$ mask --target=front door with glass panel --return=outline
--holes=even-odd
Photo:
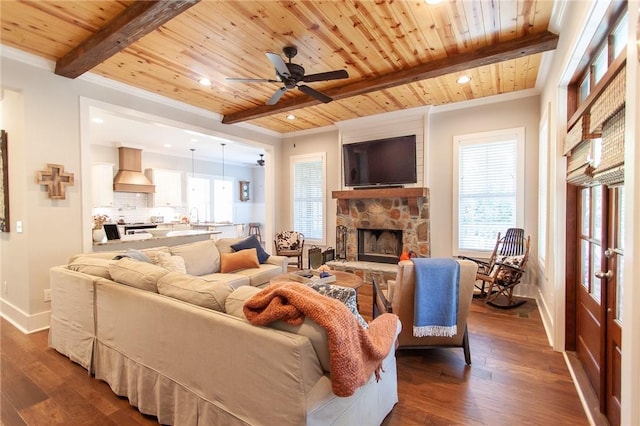
[[[624,201],[621,195],[621,189],[608,189],[602,186],[596,186],[581,189],[579,199],[580,219],[578,224],[579,282],[576,295],[576,351],[595,392],[600,402],[600,410],[606,414],[612,425],[619,424],[620,393],[621,340],[622,302],[621,295],[623,258],[622,237],[624,219],[622,215]]]

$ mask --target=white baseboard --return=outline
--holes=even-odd
[[[27,334],[43,330],[49,328],[50,320],[50,311],[45,311],[34,315],[30,315],[6,301],[0,299],[0,316],[9,322],[23,333]]]

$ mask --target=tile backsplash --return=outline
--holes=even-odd
[[[181,216],[188,215],[187,207],[181,207],[177,208],[171,207],[148,207],[149,201],[149,194],[140,193],[118,192],[114,192],[114,208],[93,208],[93,214],[105,214],[110,217],[111,222],[117,222],[120,217],[123,217],[126,223],[137,223],[142,222],[147,223],[151,221],[151,216],[164,216],[164,222],[179,221]]]

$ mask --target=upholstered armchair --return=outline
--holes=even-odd
[[[295,257],[297,260],[297,268],[302,270],[303,266],[302,262],[304,242],[304,233],[293,231],[283,231],[275,235],[274,240],[275,249],[278,256]]]
[[[399,261],[398,270],[395,281],[389,281],[386,289],[385,284],[374,278],[374,289],[373,294],[374,316],[382,312],[392,312],[398,315],[403,325],[398,341],[399,348],[457,347],[463,347],[466,362],[469,366],[471,362],[467,324],[467,320],[473,295],[477,269],[477,264],[469,260],[455,259],[460,264],[457,322],[457,334],[451,337],[439,336],[431,336],[417,337],[413,335],[414,313],[414,297],[416,284],[416,275],[414,263],[410,260]]]

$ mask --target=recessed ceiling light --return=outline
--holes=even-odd
[[[426,4],[434,5],[442,2],[442,0],[424,0]]]
[[[198,83],[203,86],[207,86],[206,87],[212,86],[212,82],[208,79],[206,78],[202,78],[198,80]]]
[[[105,121],[101,118],[99,117],[95,117],[90,120],[93,122],[99,124],[103,124],[104,122]]]
[[[168,143],[165,143],[164,146],[165,148],[169,148],[173,146],[172,145]]]
[[[471,77],[470,77],[466,75],[462,75],[456,80],[458,84],[463,84],[467,83],[471,81]]]
[[[196,138],[191,138],[191,142],[198,142],[198,139]]]
[[[290,114],[285,117],[289,120],[294,120],[296,118],[295,115],[291,114]]]

